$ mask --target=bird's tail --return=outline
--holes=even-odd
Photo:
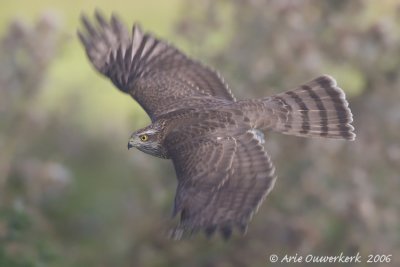
[[[351,124],[353,120],[351,111],[348,106],[343,90],[338,87],[336,82],[331,76],[323,75],[293,90],[278,94],[271,97],[265,98],[257,104],[262,104],[262,112],[258,112],[258,116],[255,120],[257,128],[264,130],[272,130],[290,135],[309,137],[320,137],[351,140],[355,140],[354,128]]]

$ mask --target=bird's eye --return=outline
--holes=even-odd
[[[140,140],[144,142],[148,140],[148,135],[147,134],[143,134],[139,136]]]

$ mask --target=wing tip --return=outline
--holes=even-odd
[[[77,30],[76,33],[79,39],[84,46],[87,47],[88,43],[88,41],[84,34],[79,30]]]
[[[106,27],[109,26],[109,25],[106,19],[105,18],[104,14],[97,8],[96,8],[94,12],[94,15],[97,21],[102,27]]]
[[[220,237],[223,241],[228,241],[235,235],[234,233],[236,232],[241,235],[246,235],[248,228],[248,223],[238,223],[235,228],[232,224],[218,225],[213,224],[211,225],[202,227],[198,226],[190,227],[186,227],[182,225],[179,225],[169,230],[167,235],[170,239],[178,241],[183,239],[192,237],[192,236],[200,231],[202,231],[207,239],[212,239],[218,232]]]

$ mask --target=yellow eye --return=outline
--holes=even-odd
[[[139,136],[140,140],[144,142],[148,140],[148,135],[147,134],[143,134]]]

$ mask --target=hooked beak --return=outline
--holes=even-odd
[[[133,147],[134,147],[132,139],[130,139],[127,146],[128,148],[128,150],[132,148]]]

